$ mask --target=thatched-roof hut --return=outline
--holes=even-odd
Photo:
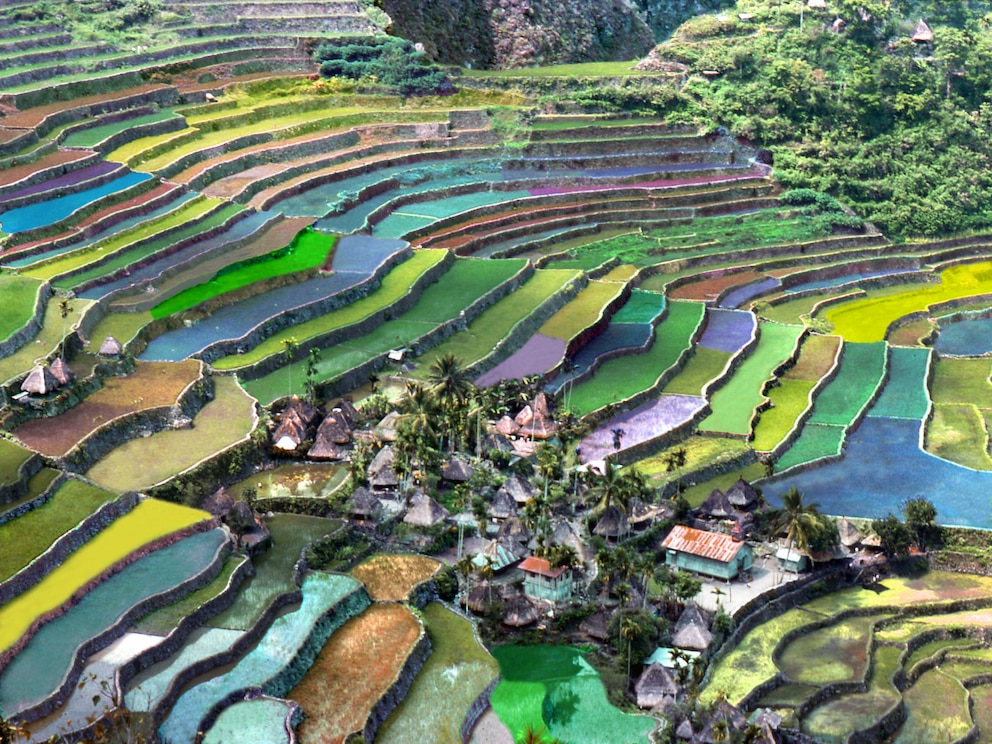
[[[505,415],[495,424],[495,431],[504,436],[512,436],[517,434],[520,429],[520,425],[513,419],[506,415]]]
[[[610,506],[602,515],[593,530],[594,534],[608,538],[618,538],[629,531],[629,526],[626,514],[616,506]]]
[[[450,516],[449,511],[428,495],[421,494],[416,497],[413,505],[404,517],[403,521],[408,524],[423,527],[429,527],[442,521]]]
[[[709,618],[696,604],[688,604],[673,629],[672,636],[672,642],[675,647],[698,651],[706,650],[712,642],[713,636],[709,629]]]
[[[534,415],[534,411],[531,405],[527,404],[518,412],[514,419],[516,424],[521,427],[529,424],[533,421]]]
[[[99,348],[98,353],[100,356],[115,357],[123,353],[123,346],[117,339],[112,336],[108,335]]]
[[[728,497],[725,493],[718,488],[715,488],[703,503],[696,510],[701,517],[711,519],[735,519],[735,510]]]
[[[933,42],[934,38],[933,32],[923,19],[920,19],[918,23],[914,29],[911,37],[914,42],[921,43],[929,43]]]
[[[20,389],[23,391],[33,395],[46,395],[55,390],[59,385],[57,380],[48,367],[39,364],[35,365],[21,384]]]
[[[333,460],[342,459],[346,453],[344,446],[351,441],[351,431],[340,412],[332,412],[325,417],[317,431],[314,439],[314,443],[308,453],[309,458],[320,460]]]
[[[858,528],[846,517],[841,517],[837,522],[840,544],[846,548],[851,549],[861,543],[864,537]]]
[[[295,414],[305,425],[309,426],[317,417],[319,413],[318,409],[306,400],[302,399],[298,396],[294,395],[278,415],[280,420],[286,416]]]
[[[655,662],[647,665],[635,683],[634,688],[638,708],[649,709],[665,702],[666,698],[674,699],[678,692],[678,687],[671,672],[659,663]]]
[[[466,599],[466,607],[471,611],[478,614],[482,614],[485,610],[485,608],[490,599],[491,594],[490,589],[490,583],[487,581],[482,581],[471,588]]]
[[[466,461],[458,457],[453,457],[442,467],[442,479],[446,481],[459,483],[469,481],[472,477],[475,471]]]
[[[524,479],[516,474],[509,476],[497,492],[503,491],[513,498],[518,506],[524,504],[532,498],[536,496],[538,492],[536,487],[529,481]]]
[[[382,508],[382,504],[369,488],[362,486],[355,490],[349,499],[346,507],[350,516],[354,518],[365,520],[373,518]]]
[[[637,497],[631,499],[627,515],[630,525],[636,528],[646,526],[654,520],[657,514],[657,508],[647,504]]]
[[[611,611],[601,609],[588,616],[579,626],[579,631],[591,638],[601,641],[607,640],[609,636],[609,626],[612,615]]]
[[[536,396],[532,407],[528,405],[518,416],[516,420],[520,425],[519,435],[534,439],[549,439],[557,434],[557,426],[551,413],[545,393],[541,393]],[[530,408],[530,416],[523,415]],[[522,417],[527,421],[522,421]]]
[[[360,419],[361,415],[357,409],[350,400],[346,398],[342,398],[337,404],[332,412],[341,412],[345,422],[349,429],[354,429],[356,421]]]
[[[395,449],[391,446],[386,446],[379,451],[368,466],[368,475],[370,484],[373,488],[386,489],[394,488],[399,485],[399,477],[394,468],[395,458]]]
[[[687,741],[692,740],[694,733],[690,719],[686,718],[677,726],[675,733],[676,738],[680,740]]]
[[[199,507],[219,519],[224,519],[234,505],[234,501],[228,493],[226,488],[222,486],[213,493],[205,498]]]
[[[297,415],[286,415],[273,432],[271,439],[274,448],[288,452],[293,452],[306,440],[306,427]]]
[[[505,520],[518,514],[518,509],[516,501],[504,489],[500,489],[495,494],[492,501],[488,506],[488,512],[492,518],[500,521]]]
[[[522,543],[528,542],[530,538],[530,534],[523,522],[518,516],[511,516],[501,524],[497,534],[499,538],[511,540]]]
[[[511,627],[523,627],[531,624],[535,622],[539,619],[540,615],[537,609],[531,601],[525,595],[519,594],[504,600],[503,623]]]
[[[57,357],[52,363],[49,369],[52,374],[55,378],[59,386],[63,386],[71,382],[76,376],[63,357]]]
[[[401,418],[401,414],[395,410],[388,413],[376,426],[374,431],[376,435],[380,440],[388,442],[395,442],[397,438],[397,433],[396,429]]]
[[[759,500],[759,494],[749,483],[741,478],[736,481],[726,493],[727,499],[733,508],[740,510],[749,510],[756,506]]]
[[[720,700],[716,705],[715,709],[703,729],[697,736],[696,741],[706,744],[716,744],[727,739],[726,734],[739,731],[745,728],[747,722],[745,717],[740,710],[725,700]],[[715,730],[717,722],[726,722],[726,730],[717,735]]]

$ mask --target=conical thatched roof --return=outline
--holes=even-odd
[[[697,513],[706,518],[727,519],[732,519],[735,515],[735,511],[726,494],[718,488],[713,490],[707,498],[697,509]]]
[[[474,473],[474,469],[460,457],[453,457],[442,467],[442,476],[443,480],[451,482],[466,482],[471,479]]]
[[[628,528],[628,522],[625,514],[617,507],[611,506],[600,518],[593,531],[597,535],[604,537],[618,537],[627,532]]]
[[[401,414],[394,410],[387,414],[375,427],[375,435],[384,441],[391,442],[396,441],[397,435],[396,428],[401,418]]]
[[[485,606],[490,600],[489,581],[483,581],[472,587],[466,599],[466,607],[473,612],[481,614],[485,611]]]
[[[734,508],[739,509],[750,509],[758,502],[759,496],[756,490],[746,481],[742,479],[738,479],[726,493],[727,499]]]
[[[220,487],[212,494],[206,497],[200,506],[201,509],[208,512],[215,517],[222,520],[228,513],[234,505],[234,501],[224,487]]]
[[[294,395],[280,413],[279,416],[284,417],[295,413],[303,423],[307,425],[311,424],[316,418],[318,414],[318,409],[307,401],[302,399],[298,396]]]
[[[506,436],[498,433],[488,433],[483,436],[482,446],[483,450],[495,450],[503,452],[513,452],[513,446]]]
[[[586,554],[587,548],[585,544],[568,521],[564,519],[556,519],[553,524],[553,529],[550,541],[550,545],[566,545],[574,548],[580,559],[586,562]]]
[[[522,427],[531,423],[534,417],[534,412],[532,406],[528,404],[516,415],[514,419],[515,423]]]
[[[500,520],[505,520],[512,516],[516,516],[518,512],[517,503],[504,489],[500,489],[495,494],[492,502],[488,508],[489,514],[494,518]]]
[[[532,483],[514,474],[509,476],[497,492],[504,491],[519,505],[524,504],[532,498],[537,495],[537,489]]]
[[[557,427],[551,414],[545,393],[540,393],[534,400],[530,420],[525,423],[518,414],[517,422],[521,424],[519,435],[536,439],[549,439],[557,433]]]
[[[934,38],[932,30],[930,28],[923,19],[920,19],[913,32],[911,37],[914,42],[925,43],[932,42]]]
[[[336,409],[326,416],[318,429],[318,435],[322,434],[328,440],[336,444],[342,445],[350,443],[352,439],[352,435],[351,428],[342,412]]]
[[[447,518],[450,514],[447,509],[442,506],[432,498],[424,494],[415,500],[414,504],[404,517],[403,521],[408,524],[424,527],[429,527]]]
[[[841,545],[847,548],[852,548],[861,542],[864,536],[852,522],[847,517],[842,517],[836,521]]]
[[[368,474],[371,486],[379,488],[388,488],[398,486],[399,478],[394,468],[395,456],[395,449],[391,446],[386,446],[381,449],[372,460],[368,468]]]
[[[495,426],[496,431],[504,436],[511,436],[517,434],[520,429],[520,425],[513,419],[506,415],[504,415],[497,423]]]
[[[123,351],[123,346],[117,339],[112,336],[108,335],[99,347],[98,354],[102,356],[119,356]]]
[[[682,740],[691,740],[694,735],[691,722],[687,717],[677,726],[675,733],[676,738]]]
[[[696,605],[690,604],[683,612],[675,626],[672,633],[672,642],[675,647],[699,651],[707,649],[712,642],[713,636],[708,627],[709,623],[708,619]]]
[[[652,708],[659,704],[667,697],[674,698],[678,692],[678,687],[671,672],[659,663],[653,662],[644,669],[634,686],[638,707],[647,709]]]
[[[62,357],[57,357],[52,363],[49,369],[52,374],[55,378],[59,386],[66,385],[74,379],[75,375],[73,371]]]
[[[656,509],[652,506],[647,504],[637,497],[631,499],[628,511],[628,520],[633,526],[653,519],[656,515]]]
[[[46,395],[54,390],[58,387],[58,381],[48,368],[38,363],[30,372],[20,386],[21,390],[34,395]]]
[[[356,421],[360,419],[361,415],[353,404],[349,399],[342,398],[332,411],[336,412],[340,411],[348,428],[353,429]]]
[[[339,460],[343,459],[347,456],[348,452],[346,448],[335,443],[325,436],[321,430],[318,431],[313,444],[306,455],[311,459],[316,460]]]
[[[354,491],[347,504],[348,513],[359,518],[366,519],[373,516],[376,512],[382,508],[381,502],[374,495],[369,488],[362,486]]]
[[[807,6],[812,9],[826,9],[826,4],[825,0],[808,0]]]
[[[512,627],[523,627],[531,624],[537,621],[539,617],[539,613],[537,609],[526,596],[518,594],[506,600],[504,604],[503,623]]]
[[[551,417],[551,412],[548,399],[546,394],[542,392],[537,395],[534,400],[533,407],[535,416],[541,416],[549,418]]]
[[[305,426],[297,416],[290,415],[284,418],[273,433],[271,439],[275,448],[287,451],[291,451],[297,449],[306,437],[306,431]]]
[[[708,744],[715,744],[719,741],[726,741],[725,737],[714,736],[714,724],[719,721],[726,721],[729,731],[741,731],[746,725],[746,718],[740,710],[726,701],[722,700],[717,703],[716,708],[703,730],[698,736],[698,741]]]

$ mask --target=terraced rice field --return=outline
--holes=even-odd
[[[25,326],[34,315],[35,305],[40,287],[40,282],[30,277],[11,274],[3,272],[0,277],[4,287],[4,295],[5,311],[0,318],[0,341],[7,340],[16,332]]]
[[[380,602],[393,602],[406,601],[413,590],[420,584],[430,579],[440,567],[440,563],[434,559],[418,555],[396,555],[389,554],[375,556],[352,569],[352,575],[364,584],[373,600]]]

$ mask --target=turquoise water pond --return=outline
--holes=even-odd
[[[977,356],[992,353],[992,318],[979,318],[963,320],[951,323],[941,322],[940,332],[934,344],[934,348],[942,355],[963,356]]]
[[[119,191],[151,178],[150,174],[130,172],[122,176],[102,185],[60,197],[13,209],[0,215],[0,223],[4,232],[12,234],[52,224],[67,217],[75,211],[105,196]]]
[[[647,736],[657,723],[652,717],[626,714],[610,704],[599,676],[580,650],[564,646],[539,645],[535,646],[498,646],[492,652],[499,663],[502,680],[492,695],[492,707],[517,740],[528,725],[549,735],[568,742],[595,742],[599,744],[625,744],[648,741]]]

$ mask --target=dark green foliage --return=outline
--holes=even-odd
[[[911,534],[908,528],[896,516],[889,514],[886,518],[872,521],[871,526],[873,532],[879,536],[882,548],[887,554],[899,557],[904,557],[908,555],[911,544]]]
[[[936,523],[937,511],[932,502],[921,496],[907,501],[903,510],[907,527],[913,534],[919,547],[924,548],[939,536],[939,528]]]
[[[451,86],[442,70],[424,63],[422,54],[418,53],[410,41],[393,37],[375,37],[348,44],[326,43],[317,48],[315,58],[321,63],[320,72],[325,77],[341,77],[353,79],[369,79],[396,90],[403,96],[430,94],[442,92]]]
[[[309,546],[304,553],[307,563],[310,569],[344,572],[355,566],[362,560],[373,552],[373,547],[364,535],[350,527],[346,526],[325,537]]]
[[[458,582],[457,575],[453,567],[449,566],[444,566],[434,577],[435,586],[436,586],[439,598],[444,601],[453,601],[457,595],[458,587]]]

